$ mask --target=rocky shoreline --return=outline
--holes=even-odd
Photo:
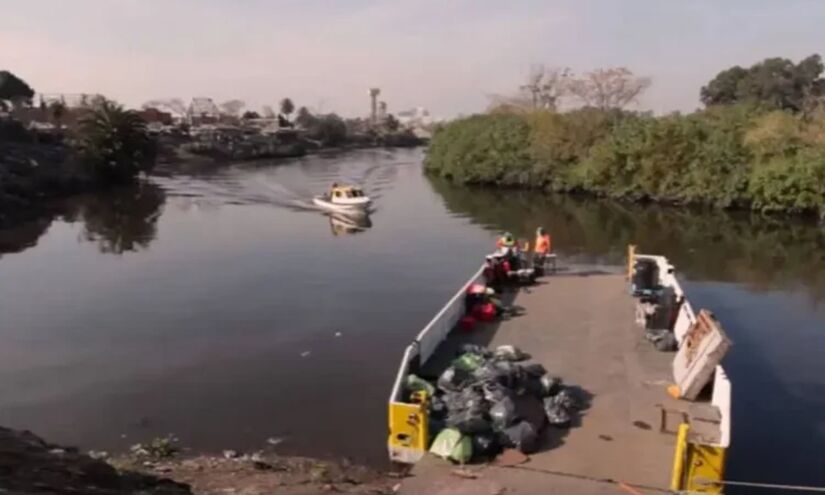
[[[0,427],[0,493],[35,495],[66,493],[106,495],[209,495],[227,494],[262,495],[274,493],[289,495],[303,495],[323,493],[392,494],[397,490],[398,480],[394,474],[344,462],[332,462],[260,452],[245,455],[226,450],[222,456],[178,456],[174,449],[164,450],[133,449],[130,453],[109,458],[103,453],[81,453],[77,449],[51,444],[31,432]]]

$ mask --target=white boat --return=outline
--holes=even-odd
[[[346,213],[365,213],[371,203],[371,199],[363,193],[361,189],[355,186],[345,186],[333,185],[328,193],[313,197],[313,203],[322,208],[332,211]]]

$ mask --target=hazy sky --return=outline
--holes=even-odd
[[[101,93],[135,107],[152,98],[210,96],[218,102],[237,97],[256,107],[289,96],[299,104],[350,115],[366,114],[368,107],[367,87],[380,86],[391,111],[422,105],[445,117],[485,109],[488,93],[506,93],[520,84],[533,63],[570,67],[577,70],[623,65],[654,80],[639,107],[659,111],[696,109],[699,87],[718,71],[736,63],[746,65],[768,56],[802,57],[825,50],[825,1],[813,0],[523,0],[396,0],[0,0],[0,67],[16,72],[40,92]]]

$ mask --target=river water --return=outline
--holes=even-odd
[[[136,442],[173,432],[192,451],[263,448],[271,438],[279,452],[351,459],[379,465],[385,460],[386,400],[402,349],[477,266],[502,228],[527,238],[541,224],[551,232],[556,250],[566,262],[621,264],[627,243],[637,243],[642,251],[665,254],[675,263],[695,306],[714,309],[736,344],[725,365],[734,383],[734,442],[728,470],[731,479],[824,484],[825,388],[825,232],[815,224],[756,216],[623,205],[589,199],[463,189],[429,180],[421,174],[421,150],[381,150],[240,165],[153,178],[149,185],[70,201],[59,215],[0,233],[0,327],[0,425],[31,429],[52,441],[94,449],[121,450]],[[361,183],[376,202],[369,220],[354,223],[326,216],[311,207],[310,198],[334,181]]]

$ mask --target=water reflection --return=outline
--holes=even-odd
[[[642,251],[667,254],[681,273],[690,278],[705,280],[743,283],[754,289],[806,287],[813,299],[818,301],[825,298],[825,231],[815,224],[797,219],[768,217],[753,214],[625,204],[591,199],[521,192],[458,188],[440,181],[433,181],[432,186],[443,197],[445,205],[453,214],[463,216],[488,229],[509,230],[522,237],[529,238],[537,226],[542,225],[551,232],[555,249],[569,257],[598,262],[620,263],[624,257],[626,245],[632,243],[639,245]]]
[[[23,223],[12,228],[0,231],[0,254],[20,252],[36,245],[41,236],[46,232],[56,218],[70,223],[79,222],[83,224],[81,235],[82,240],[95,243],[102,253],[120,254],[147,248],[157,235],[157,222],[162,212],[166,197],[164,191],[154,183],[143,182],[131,186],[118,188],[98,194],[75,197],[57,206],[51,216],[45,216]]]
[[[328,214],[331,232],[335,236],[340,236],[361,233],[372,227],[372,222],[369,215],[347,215],[336,213]]]

